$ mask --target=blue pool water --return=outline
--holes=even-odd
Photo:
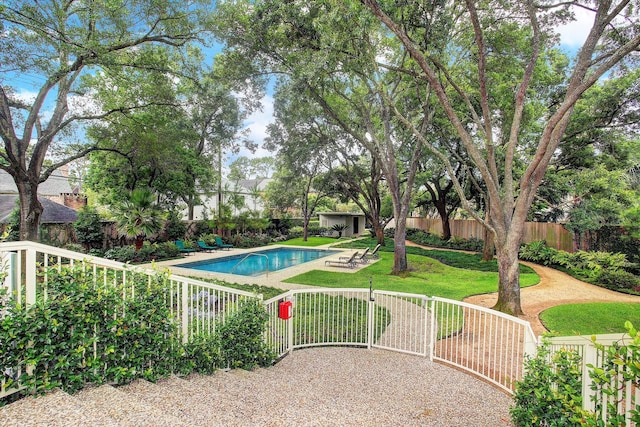
[[[340,251],[313,249],[289,248],[273,248],[254,252],[228,256],[215,259],[188,263],[176,265],[176,267],[196,269],[205,271],[250,276],[255,276],[279,270],[339,253]]]

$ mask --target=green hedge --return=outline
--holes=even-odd
[[[176,322],[166,301],[166,276],[159,274],[150,281],[147,275],[128,275],[126,290],[121,282],[104,287],[80,266],[60,269],[47,269],[47,300],[39,298],[35,304],[25,309],[5,294],[0,300],[0,370],[9,387],[18,380],[25,387],[27,393],[36,393],[57,387],[73,393],[87,384],[125,383],[140,377],[151,381],[175,373],[187,374],[194,371],[209,373],[221,367],[248,367],[269,365],[275,359],[262,339],[266,324],[266,313],[259,300],[247,300],[235,307],[235,311],[227,316],[225,325],[218,326],[215,336],[198,336],[184,346],[180,341]],[[234,358],[229,357],[229,349],[244,345],[250,352],[234,353]],[[33,366],[33,370],[23,369],[19,377],[17,367]]]
[[[545,241],[535,241],[522,246],[519,255],[520,259],[543,265],[559,268],[580,279],[590,283],[610,289],[635,294],[640,294],[640,277],[634,275],[630,270],[634,269],[635,265],[627,261],[626,256],[621,253],[595,252],[579,251],[571,253],[548,247]]]
[[[582,392],[582,359],[576,350],[559,349],[551,358],[548,340],[539,347],[535,357],[528,357],[525,363],[525,372],[522,381],[517,382],[514,394],[514,404],[510,410],[513,423],[516,427],[545,426],[555,426],[559,427],[572,426],[614,427],[626,425],[625,414],[618,408],[617,400],[621,385],[627,382],[634,384],[640,384],[640,334],[630,322],[626,322],[625,327],[630,338],[621,344],[617,343],[606,348],[596,342],[596,337],[592,338],[594,345],[598,348],[603,359],[602,368],[588,364],[590,381],[589,388],[607,399],[606,403],[596,402],[595,412],[582,410],[583,399]],[[636,402],[628,410],[630,420],[635,423],[640,423],[640,403]]]

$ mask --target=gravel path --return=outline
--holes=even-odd
[[[282,415],[281,421],[272,425],[284,425],[285,421],[294,425],[317,426],[477,426],[495,427],[510,425],[509,408],[512,403],[512,397],[484,382],[455,369],[430,361],[426,358],[388,351],[332,347],[300,350],[285,358],[274,367],[272,373],[287,378],[292,374],[292,380],[283,384],[284,395],[289,397],[281,399],[269,413]]]
[[[566,304],[594,302],[625,302],[640,303],[640,297],[617,292],[583,282],[563,272],[547,267],[528,262],[520,261],[521,263],[530,267],[540,276],[539,284],[521,289],[521,305],[525,314],[520,317],[530,322],[533,330],[538,336],[548,331],[540,320],[539,316],[542,311],[555,306]],[[463,300],[469,303],[485,307],[492,307],[497,300],[497,293],[472,296]]]
[[[241,371],[219,372],[212,376],[193,375],[185,379],[171,378],[159,381],[155,385],[141,380],[117,389],[106,386],[86,390],[72,396],[56,393],[35,399],[27,398],[0,409],[0,426],[12,427],[39,426],[55,427],[82,426],[234,426],[355,426],[374,426],[491,427],[510,426],[509,408],[512,403],[511,397],[491,385],[457,370],[418,356],[375,349],[331,347],[319,347],[296,351],[271,367],[251,372]]]

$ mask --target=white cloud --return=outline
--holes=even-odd
[[[28,104],[32,104],[35,100],[37,95],[37,91],[31,91],[24,88],[17,88],[15,94],[15,98],[24,102]]]
[[[245,149],[242,149],[238,156],[252,157],[263,157],[271,155],[271,153],[262,148],[264,140],[267,136],[267,126],[274,121],[273,112],[274,114],[274,101],[272,95],[266,95],[261,99],[262,109],[251,114],[245,121],[245,129],[248,133],[248,139],[257,144],[259,147],[254,154]]]
[[[594,13],[581,8],[574,8],[575,20],[557,28],[560,35],[562,45],[571,48],[577,48],[581,47],[589,33],[593,25],[594,17]]]

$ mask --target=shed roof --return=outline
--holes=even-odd
[[[327,216],[338,216],[351,217],[358,216],[356,217],[361,217],[365,216],[364,213],[358,212],[319,212],[318,215]]]

